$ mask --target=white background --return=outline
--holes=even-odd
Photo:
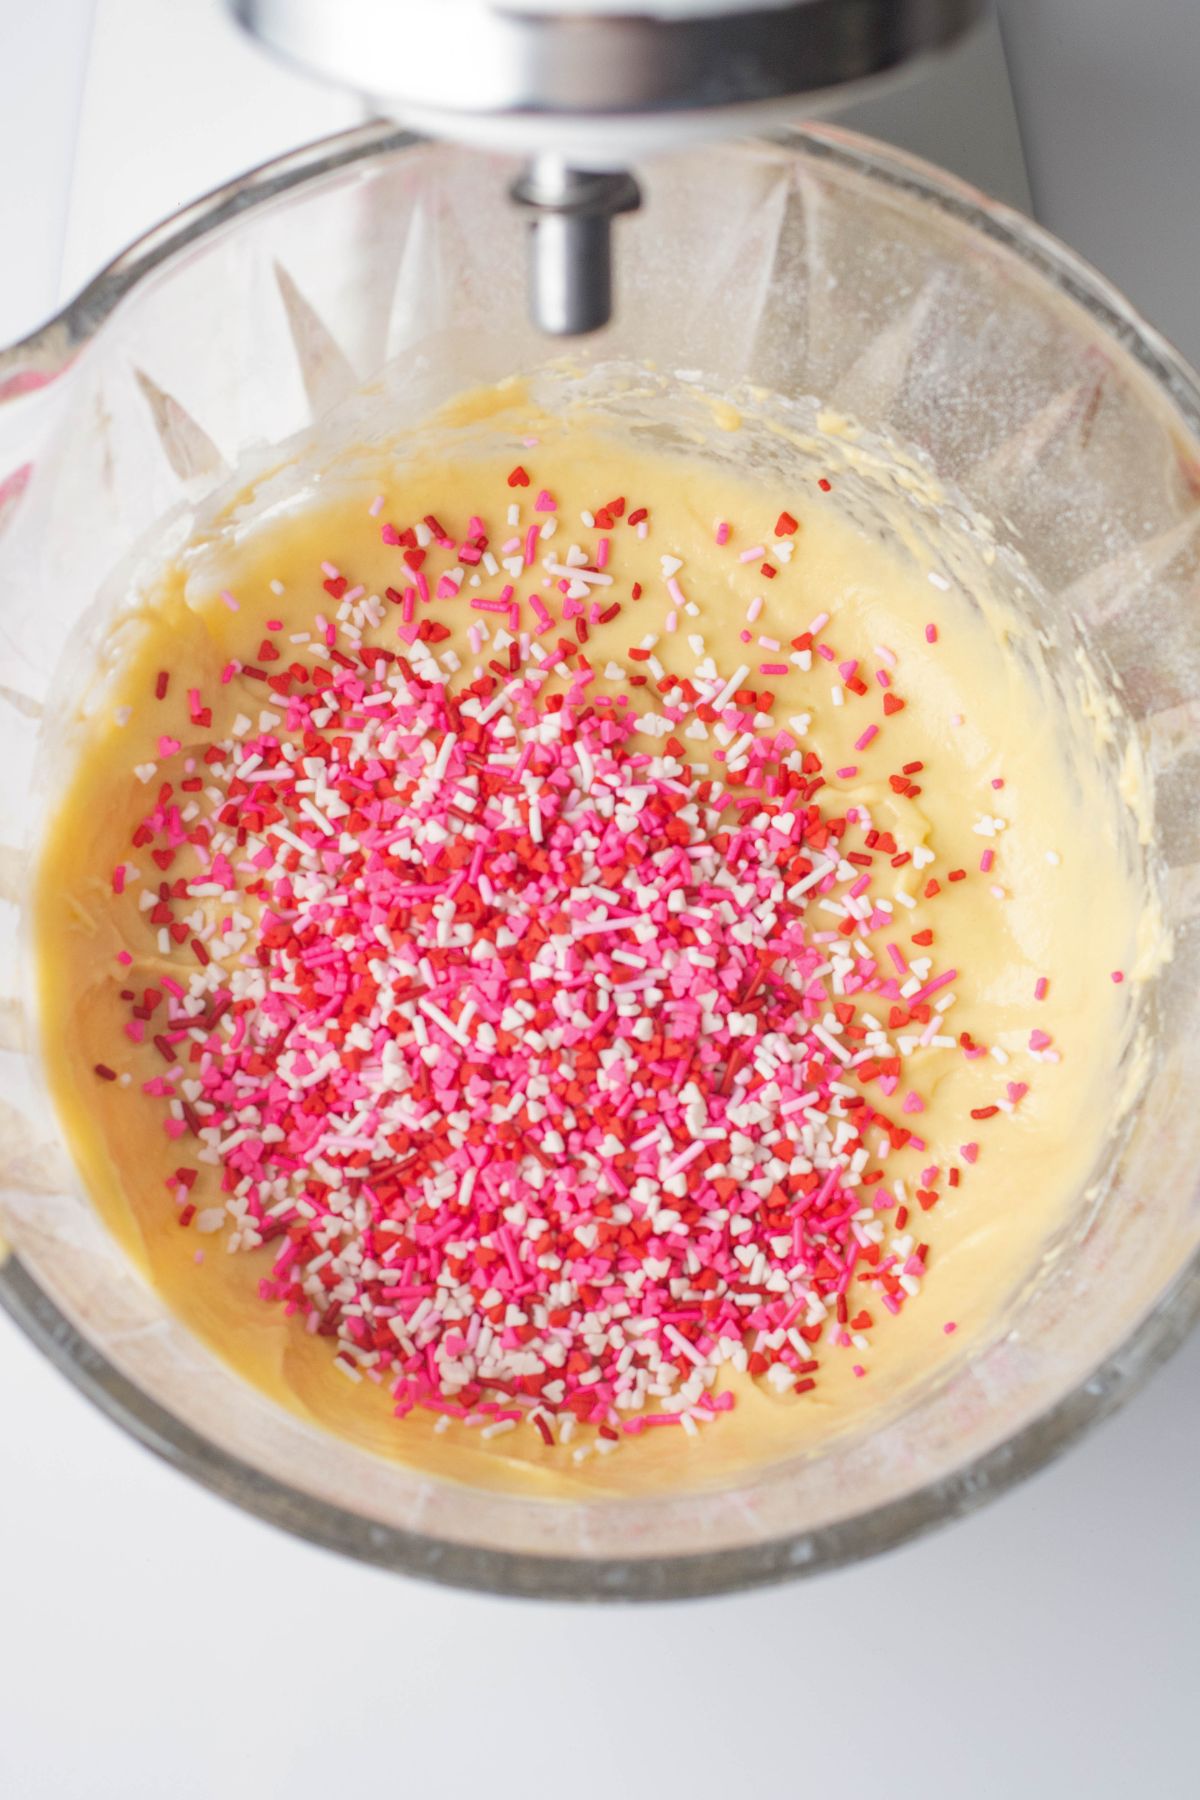
[[[626,1796],[885,1795],[890,1800],[1120,1800],[1142,1790],[1165,1800],[1197,1794],[1194,1718],[1200,1668],[1197,1405],[1200,1341],[1194,1340],[1127,1410],[1063,1462],[983,1514],[883,1560],[814,1583],[726,1601],[618,1612],[503,1603],[410,1584],[312,1550],[226,1508],[155,1462],[89,1408],[0,1318],[0,1795],[5,1800],[342,1800],[361,1792],[410,1796]],[[258,61],[204,0],[99,0],[94,35],[89,0],[0,1],[0,343],[30,327],[134,232],[253,160],[356,119],[356,107]],[[1191,352],[1200,357],[1195,199],[1200,158],[1200,10],[1193,0],[1009,0],[1004,15],[1035,200],[1047,222],[1089,254]],[[969,173],[980,144],[965,139],[955,163]]]

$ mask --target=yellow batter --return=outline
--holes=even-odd
[[[85,1182],[109,1224],[185,1322],[243,1374],[286,1405],[375,1450],[459,1479],[545,1493],[713,1482],[862,1423],[937,1373],[990,1330],[1080,1196],[1111,1124],[1118,1058],[1126,1044],[1128,979],[1136,976],[1142,897],[1128,858],[1129,822],[1101,776],[1087,725],[1066,718],[1025,652],[1033,642],[999,600],[981,610],[935,569],[909,567],[846,523],[814,478],[778,489],[739,484],[701,460],[629,448],[582,417],[545,418],[513,387],[481,402],[492,436],[478,451],[438,452],[436,431],[407,466],[401,452],[360,461],[353,478],[297,515],[240,531],[237,511],[167,568],[124,629],[119,672],[76,718],[74,768],[42,854],[36,916],[45,1056],[62,1121]],[[667,670],[690,675],[701,647],[724,674],[739,667],[790,658],[789,641],[822,613],[839,662],[857,660],[873,692],[859,706],[833,703],[842,679],[820,656],[771,680],[778,721],[802,719],[833,790],[862,804],[921,864],[884,873],[904,937],[935,927],[939,967],[960,969],[946,1032],[968,1033],[990,1053],[973,1061],[943,1045],[914,1050],[906,1069],[927,1100],[919,1125],[929,1149],[894,1153],[886,1171],[913,1188],[924,1163],[962,1167],[964,1180],[912,1228],[932,1249],[921,1291],[895,1319],[880,1308],[868,1343],[851,1351],[822,1349],[821,1381],[811,1394],[778,1396],[736,1376],[737,1407],[691,1439],[672,1429],[623,1440],[618,1455],[589,1452],[590,1432],[551,1450],[525,1425],[491,1441],[418,1411],[397,1422],[386,1391],[334,1369],[332,1349],[256,1297],[270,1250],[226,1255],[223,1235],[180,1230],[165,1181],[181,1159],[139,1083],[163,1067],[153,1048],[128,1041],[120,988],[170,971],[134,889],[114,897],[110,879],[153,792],[133,771],[154,763],[162,734],[195,743],[186,691],[198,687],[215,713],[203,743],[264,711],[262,684],[219,674],[232,656],[251,661],[271,619],[298,635],[335,607],[321,586],[326,561],[376,595],[398,580],[398,550],[383,544],[370,502],[382,491],[385,519],[485,517],[494,542],[546,520],[532,508],[542,485],[554,490],[559,526],[539,555],[597,541],[581,516],[619,493],[650,514],[644,537],[624,520],[610,533],[621,590],[644,589],[612,625],[593,627],[588,652],[608,691],[630,693],[628,646],[648,641]],[[876,669],[889,668],[908,705],[887,723],[886,748],[853,749],[865,719],[880,713]],[[497,619],[468,611],[465,598],[435,608],[468,675],[476,665],[465,628]],[[975,1127],[969,1111],[993,1103],[1011,1080],[1030,1086],[1018,1108]],[[885,774],[908,761],[925,764],[917,800],[893,793]],[[676,559],[693,613],[674,619],[662,558]],[[773,525],[784,507],[800,526],[780,550]],[[514,461],[531,471],[528,490],[507,485]],[[391,606],[375,637],[398,648]],[[1029,1052],[1032,1029],[1047,1033],[1052,1055]],[[986,1143],[975,1167],[963,1162],[965,1139]],[[153,698],[157,671],[172,671],[167,697]],[[132,1080],[96,1081],[97,1062]],[[935,903],[921,898],[929,877],[942,880]],[[211,1205],[207,1170],[193,1198]],[[688,744],[697,763],[717,745]],[[483,571],[479,594],[499,586]]]

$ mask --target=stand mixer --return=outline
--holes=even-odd
[[[619,0],[340,0],[229,0],[245,29],[280,56],[369,96],[378,107],[424,134],[528,158],[510,196],[529,219],[529,308],[535,325],[550,336],[577,336],[602,328],[612,315],[612,228],[614,219],[639,207],[641,195],[631,164],[692,141],[759,129],[818,110],[958,41],[984,11],[984,0],[779,0],[756,6],[729,0],[648,0],[638,12]]]
[[[956,39],[981,8],[964,0],[805,0],[755,12],[685,0],[633,19],[612,9],[395,1],[240,0],[243,20],[278,51],[372,94],[422,136],[380,120],[276,158],[173,215],[128,249],[42,329],[0,353],[0,845],[10,898],[22,899],[72,736],[61,724],[69,674],[123,648],[108,611],[165,540],[237,497],[292,504],[297,454],[321,475],[334,451],[398,443],[446,401],[521,373],[582,395],[589,369],[608,422],[624,404],[631,434],[649,420],[652,446],[696,445],[757,472],[795,440],[724,423],[742,392],[791,428],[823,408],[861,433],[841,441],[862,463],[863,435],[910,449],[966,518],[994,521],[996,550],[1018,554],[1070,674],[1076,635],[1121,679],[1117,711],[1140,731],[1154,800],[1147,840],[1169,874],[1162,911],[1177,957],[1142,1001],[1146,1085],[1102,1169],[1104,1205],[1082,1207],[1003,1331],[972,1349],[893,1417],[713,1486],[555,1503],[423,1474],[282,1407],[207,1350],[112,1238],[76,1175],[46,1087],[20,910],[3,909],[1,1002],[10,1021],[0,1153],[0,1307],[126,1430],[201,1483],[261,1517],[370,1563],[509,1594],[656,1598],[714,1592],[812,1573],[886,1548],[974,1507],[1036,1468],[1134,1389],[1200,1312],[1200,1110],[1179,1104],[1200,1082],[1197,858],[1192,754],[1200,711],[1200,633],[1196,605],[1200,381],[1108,284],[1025,216],[939,169],[853,132],[785,122]],[[591,356],[547,363],[545,336],[595,330],[611,315],[609,232],[645,164],[648,205],[625,223],[618,312]],[[525,315],[521,210],[533,224],[532,326]],[[516,210],[501,197],[523,159]],[[640,380],[624,389],[609,374],[633,364]]]

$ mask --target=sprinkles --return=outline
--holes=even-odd
[[[590,628],[621,615],[620,536],[542,555],[559,515],[554,495],[517,464],[506,483],[544,523],[506,499],[498,535],[476,514],[459,541],[435,519],[379,528],[399,573],[383,602],[327,561],[314,571],[315,631],[247,642],[221,675],[251,695],[230,734],[216,735],[203,694],[187,690],[196,743],[157,736],[158,763],[137,769],[151,795],[112,888],[143,915],[175,975],[136,980],[120,951],[127,1038],[154,1046],[161,1063],[143,1084],[182,1160],[169,1183],[181,1228],[226,1235],[228,1249],[268,1257],[259,1295],[330,1342],[341,1374],[386,1385],[399,1417],[419,1407],[497,1438],[527,1423],[549,1449],[586,1427],[598,1452],[662,1424],[694,1432],[734,1404],[729,1371],[802,1395],[819,1388],[826,1350],[868,1349],[876,1310],[897,1314],[919,1291],[931,1254],[907,1229],[984,1151],[971,1139],[945,1171],[931,1162],[912,1194],[887,1174],[888,1155],[921,1142],[923,1058],[931,1048],[975,1060],[988,1048],[942,1027],[960,971],[936,967],[933,930],[911,933],[911,959],[892,937],[913,900],[902,872],[934,860],[926,845],[906,849],[828,786],[802,714],[778,724],[767,681],[809,668],[821,613],[783,659],[720,672],[696,636],[690,677],[667,671],[651,631],[604,671],[627,692],[600,693],[587,650]],[[873,707],[856,740],[898,795],[919,796],[922,765],[887,756],[888,720],[904,711],[887,648],[873,689],[825,643],[814,646],[842,677],[832,703]],[[585,530],[649,529],[649,514],[620,498],[582,513]],[[474,673],[464,671],[432,606],[469,608]],[[663,580],[677,612],[693,613],[680,557],[663,555]],[[1003,1101],[970,1110],[973,1122],[1011,1113],[1029,1087],[1009,1081]],[[506,559],[500,594],[459,592],[498,571],[489,536]],[[790,553],[799,521],[783,510],[773,528]],[[388,617],[400,650],[364,641]],[[1046,1061],[1052,1040],[1034,1029],[1027,1047]],[[736,565],[764,557],[757,544],[729,555]],[[1005,823],[985,814],[975,830],[995,836]],[[202,1177],[213,1203],[189,1198]]]

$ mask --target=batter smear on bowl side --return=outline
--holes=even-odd
[[[839,515],[836,475],[772,486],[524,406],[491,400],[488,442],[393,462],[307,506],[188,546],[144,598],[103,705],[76,721],[80,747],[42,859],[37,917],[46,1059],[72,1145],[97,1204],[185,1321],[277,1399],[373,1448],[457,1477],[544,1492],[702,1482],[812,1444],[892,1404],[989,1328],[1079,1196],[1104,1138],[1136,950],[1137,892],[1100,766],[999,617],[968,603],[949,574],[909,564]]]

